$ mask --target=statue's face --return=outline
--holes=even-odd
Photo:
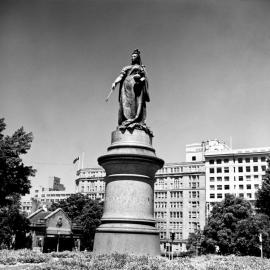
[[[139,61],[139,55],[137,54],[132,54],[131,56],[131,60],[132,64],[136,64],[137,63],[138,65]]]

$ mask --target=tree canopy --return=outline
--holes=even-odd
[[[6,127],[3,117],[0,120],[0,177],[1,181],[0,190],[0,207],[5,206],[12,203],[12,198],[18,194],[20,195],[24,195],[29,192],[31,185],[29,177],[34,176],[36,171],[30,166],[25,166],[22,161],[21,155],[26,154],[30,148],[33,137],[32,133],[26,133],[22,127],[15,131],[12,136],[4,135],[3,133]]]
[[[82,226],[84,238],[82,243],[85,249],[86,248],[92,251],[94,238],[96,228],[100,225],[100,220],[102,216],[103,210],[103,203],[99,201],[90,199],[85,195],[78,193],[72,195],[68,198],[59,202],[60,203],[55,203],[51,206],[50,210],[55,210],[58,208],[62,208],[65,212],[71,219],[74,222]]]
[[[264,176],[263,177],[262,185],[260,189],[258,190],[257,194],[256,207],[258,212],[265,214],[270,217],[270,157],[268,157],[267,162],[268,165]]]
[[[5,130],[6,126],[4,119],[2,117],[0,120],[0,177],[1,181],[0,188],[0,247],[9,248],[12,246],[16,248],[24,247],[25,233],[29,231],[29,222],[24,215],[20,213],[20,196],[29,192],[31,185],[29,177],[34,176],[36,171],[30,166],[24,166],[21,155],[26,154],[30,148],[33,137],[32,133],[26,133],[22,127],[15,131],[11,136],[2,134]]]
[[[222,202],[218,203],[213,207],[206,226],[203,233],[204,235],[204,239],[202,243],[202,246],[205,252],[214,253],[217,249],[222,254],[256,255],[260,254],[259,245],[259,233],[262,225],[259,217],[254,217],[250,203],[244,199],[235,197],[229,193]]]

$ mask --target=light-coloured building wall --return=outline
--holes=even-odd
[[[157,227],[160,231],[161,246],[161,250],[165,252],[166,246],[171,245],[171,233],[175,233],[175,239],[172,244],[172,251],[175,252],[186,251],[186,243],[190,233],[192,233],[205,226],[205,178],[204,163],[193,161],[194,162],[189,162],[165,164],[163,168],[156,173],[156,179],[154,191],[155,192],[154,199],[155,203],[154,214],[157,221]]]
[[[236,196],[242,197],[252,202],[256,199],[256,191],[261,185],[263,176],[265,172],[267,164],[267,157],[270,152],[270,148],[254,148],[250,149],[245,149],[231,150],[220,152],[206,151],[205,154],[206,180],[206,200],[208,203],[212,203],[220,201],[224,199],[227,193],[233,194]]]

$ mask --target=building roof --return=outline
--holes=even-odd
[[[42,208],[39,209],[30,215],[28,218],[29,219],[31,223],[38,223],[44,221],[48,215],[49,216],[52,212],[50,211],[46,211]]]

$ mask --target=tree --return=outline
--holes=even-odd
[[[265,175],[263,177],[262,185],[260,189],[258,190],[257,194],[256,205],[255,203],[258,212],[265,214],[270,217],[270,155],[267,160],[267,164],[268,164]]]
[[[237,235],[239,227],[239,222],[247,219],[251,217],[252,213],[251,206],[249,202],[241,198],[236,198],[230,194],[225,196],[225,198],[222,202],[218,203],[214,206],[204,230],[204,240],[202,241],[202,245],[204,252],[211,253],[215,252],[218,247],[220,254],[231,254],[237,252],[236,241]]]
[[[0,192],[0,207],[6,206],[13,203],[13,199],[12,198],[18,194],[20,195],[24,195],[29,192],[31,185],[29,177],[34,176],[36,171],[30,166],[25,166],[22,161],[21,155],[26,154],[30,148],[33,137],[32,133],[26,133],[22,127],[16,131],[14,133],[12,136],[4,136],[3,132],[5,129],[6,125],[3,118],[0,121],[0,177],[1,181]]]
[[[12,136],[4,135],[3,133],[6,127],[6,125],[3,118],[0,121],[0,177],[1,181],[0,190],[0,247],[10,248],[12,244],[17,248],[23,247],[25,234],[29,229],[29,223],[25,216],[19,213],[20,207],[20,196],[28,193],[31,186],[29,177],[34,176],[35,170],[30,166],[25,166],[22,161],[21,155],[26,154],[30,148],[33,138],[32,133],[26,133],[23,128],[18,129]]]
[[[82,194],[77,193],[72,195],[68,198],[52,205],[50,209],[52,211],[58,208],[62,208],[63,210],[69,217],[72,221],[82,226],[83,232],[83,239],[82,244],[86,249],[92,250],[93,246],[94,237],[96,229],[100,224],[100,220],[102,216],[103,210],[103,203],[96,200],[89,199],[88,197]]]

